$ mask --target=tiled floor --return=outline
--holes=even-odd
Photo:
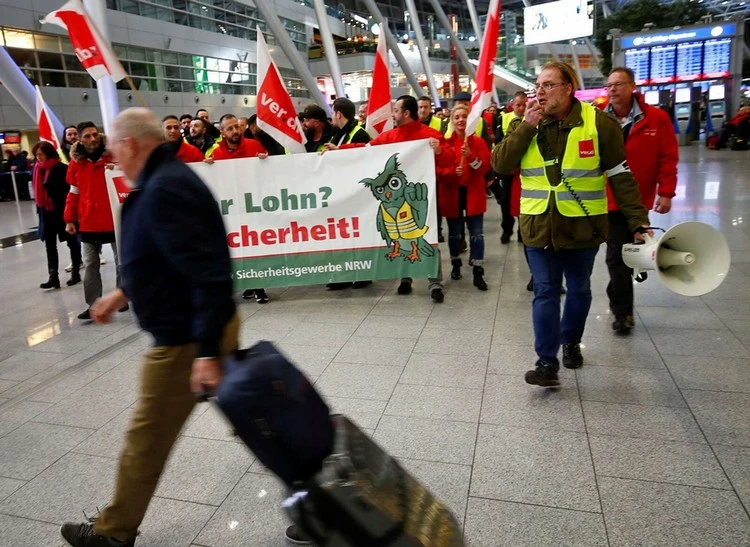
[[[577,371],[562,370],[562,388],[554,392],[526,386],[521,376],[534,360],[527,271],[519,244],[499,245],[498,209],[492,201],[486,224],[488,293],[476,292],[468,278],[447,282],[446,303],[433,306],[421,281],[412,296],[396,296],[394,283],[381,282],[361,291],[329,292],[319,286],[271,292],[271,304],[241,303],[244,343],[271,338],[313,378],[334,409],[352,417],[441,498],[463,523],[469,546],[610,545],[750,545],[750,183],[747,177],[748,153],[682,148],[679,194],[671,214],[651,220],[665,227],[684,220],[700,220],[721,229],[730,245],[734,262],[723,287],[699,299],[667,293],[655,275],[637,289],[637,327],[628,339],[613,336],[604,291],[608,277],[600,251],[594,275],[594,301],[585,336],[585,367]],[[0,250],[0,510],[0,547],[60,547],[59,524],[105,505],[112,491],[116,460],[135,399],[139,360],[149,341],[124,313],[111,326],[78,325],[74,316],[83,309],[81,286],[45,294],[36,289],[46,270],[42,244],[33,242]],[[285,519],[279,507],[283,489],[232,436],[219,414],[205,404],[198,406],[184,430],[142,528],[138,546],[282,546]],[[12,236],[37,224],[29,204],[10,204],[0,204],[0,237]],[[104,287],[113,286],[113,263],[108,253]]]

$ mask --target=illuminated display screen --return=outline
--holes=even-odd
[[[640,49],[625,50],[625,65],[633,71],[635,76],[635,80],[638,85],[645,83],[649,76],[649,48],[644,48]]]
[[[675,75],[676,46],[657,46],[651,48],[651,83],[666,83],[671,81]]]
[[[709,40],[704,43],[704,60],[703,73],[708,78],[712,78],[721,77],[729,75],[731,48],[731,39],[725,39]]]
[[[691,101],[691,88],[677,88],[675,94],[675,103],[687,103]]]
[[[647,104],[652,105],[658,105],[659,101],[659,92],[654,90],[650,91],[646,91],[644,95],[644,99]]]
[[[686,81],[698,79],[702,73],[702,58],[703,44],[700,42],[691,42],[677,45],[677,64],[676,75],[679,80]]]
[[[724,85],[712,85],[709,89],[708,97],[709,101],[720,100],[724,100],[725,96],[725,89]]]

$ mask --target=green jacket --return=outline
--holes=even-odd
[[[492,168],[502,175],[511,175],[520,165],[520,161],[538,130],[538,145],[545,160],[559,160],[545,169],[551,185],[555,186],[560,183],[560,167],[570,130],[574,127],[583,125],[580,102],[576,98],[567,117],[561,121],[544,118],[537,130],[521,119],[512,120],[507,136],[494,149],[492,155]],[[608,229],[608,214],[585,217],[565,217],[558,212],[551,194],[547,210],[543,215],[521,215],[519,221],[524,245],[537,248],[572,249],[596,247],[606,240]],[[596,126],[599,136],[599,151],[602,171],[607,172],[609,185],[620,209],[627,219],[631,230],[648,223],[647,211],[642,203],[639,187],[627,165],[622,130],[618,122],[608,114],[597,110]]]

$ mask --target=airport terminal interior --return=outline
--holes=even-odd
[[[750,190],[747,183],[748,152],[713,151],[697,146],[681,149],[677,196],[668,215],[651,214],[652,225],[665,227],[693,219],[718,228],[728,241],[733,261],[725,283],[704,297],[682,297],[668,291],[654,274],[636,288],[636,326],[628,338],[614,335],[605,289],[608,280],[603,248],[598,255],[592,282],[594,298],[584,337],[584,367],[575,371],[561,369],[561,388],[549,391],[524,384],[523,374],[534,362],[528,271],[520,243],[500,244],[499,207],[490,199],[485,224],[487,293],[476,291],[469,278],[447,282],[445,303],[433,304],[425,280],[416,280],[412,295],[396,295],[396,282],[379,282],[360,290],[329,291],[323,286],[269,290],[269,304],[240,301],[243,347],[262,339],[273,340],[314,382],[334,411],[351,417],[445,503],[463,525],[468,546],[581,545],[750,545],[750,290]],[[119,314],[111,325],[82,324],[76,319],[83,302],[81,285],[47,293],[37,289],[46,271],[43,243],[33,241],[0,249],[0,327],[0,546],[62,547],[59,524],[93,514],[110,500],[117,459],[137,393],[139,359],[151,343],[129,313]],[[283,486],[257,463],[211,404],[198,404],[175,448],[137,540],[138,546],[283,547]],[[30,203],[0,203],[0,236],[14,236],[36,226]],[[108,250],[102,268],[105,290],[114,286],[114,259]],[[448,272],[447,249],[443,246],[443,269]]]
[[[671,113],[680,146],[676,194],[668,214],[649,213],[651,226],[667,229],[683,222],[698,221],[719,230],[729,247],[732,262],[717,289],[695,297],[675,293],[667,275],[654,271],[635,287],[634,327],[628,336],[615,333],[606,290],[609,279],[603,244],[598,252],[591,281],[593,300],[582,341],[583,367],[560,370],[560,386],[551,390],[527,384],[523,376],[536,363],[529,270],[515,227],[510,243],[501,243],[501,210],[489,195],[484,222],[486,292],[473,286],[466,252],[462,279],[452,280],[449,245],[440,242],[445,301],[432,300],[427,279],[415,279],[412,294],[397,295],[398,279],[378,280],[360,289],[331,290],[322,285],[269,288],[265,305],[236,293],[242,348],[269,339],[304,372],[334,412],[348,416],[453,512],[467,547],[608,546],[750,546],[750,113],[750,88],[741,71],[750,54],[744,32],[748,8],[743,0],[699,0],[709,14],[684,29],[612,31],[613,62],[629,66],[646,101]],[[59,243],[61,290],[39,290],[48,276],[45,246],[37,237],[38,215],[24,182],[11,193],[10,173],[0,173],[0,476],[0,547],[65,547],[59,526],[92,518],[111,501],[119,457],[139,393],[141,366],[153,340],[139,326],[132,309],[115,314],[109,325],[78,320],[85,308],[83,284],[66,286],[69,249]],[[113,91],[122,109],[133,105],[136,88],[159,117],[207,109],[215,122],[227,111],[243,117],[255,113],[259,81],[257,33],[263,33],[296,109],[337,94],[314,4],[323,5],[331,36],[336,38],[344,89],[357,106],[370,96],[376,44],[370,6],[377,5],[388,19],[406,63],[391,59],[391,95],[415,94],[412,76],[437,110],[474,85],[442,26],[440,4],[456,19],[457,36],[474,62],[480,53],[468,6],[474,5],[484,26],[490,1],[417,1],[436,89],[429,87],[407,3],[400,0],[325,2],[286,0],[106,0],[97,11],[107,22],[112,48],[133,80],[133,91],[121,81]],[[286,547],[289,520],[282,507],[288,490],[244,445],[213,402],[199,402],[182,430],[135,541],[136,547]],[[40,86],[48,105],[65,126],[89,119],[101,125],[100,93],[74,54],[65,30],[38,21],[64,0],[0,0],[0,48],[13,65],[0,56],[0,143],[2,150],[29,151],[38,138],[36,121],[13,97],[11,71]],[[569,61],[584,86],[580,100],[595,102],[608,94],[593,36],[595,26],[636,1],[556,2],[575,25],[561,25],[540,0],[505,2],[494,82],[503,109],[519,90],[530,94],[546,60]],[[115,287],[115,259],[107,244],[100,259],[104,293]],[[713,141],[737,112],[743,126],[718,149]],[[290,35],[282,41],[273,28]]]

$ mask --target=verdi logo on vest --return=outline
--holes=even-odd
[[[592,139],[587,140],[579,141],[579,157],[583,158],[586,157],[595,157],[594,144]]]

